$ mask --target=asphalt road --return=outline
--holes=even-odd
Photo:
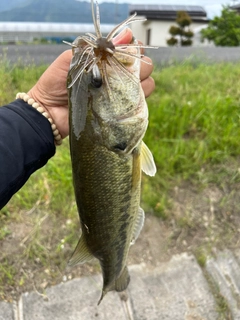
[[[240,47],[161,47],[158,49],[149,51],[149,48],[147,51],[149,55],[153,60],[156,64],[162,64],[171,63],[176,61],[181,62],[186,60],[190,60],[194,62],[203,62],[207,63],[224,62],[235,62],[240,61]]]
[[[12,63],[19,63],[24,65],[33,64],[39,65],[42,64],[49,64],[53,62],[59,54],[71,47],[67,45],[63,44],[61,45],[0,45],[0,55],[1,53],[0,59],[4,56]]]
[[[228,61],[237,62],[235,61],[240,61],[240,47],[184,47],[161,47],[158,49],[150,50],[146,50],[146,54],[151,57],[156,64],[161,64],[172,63],[177,61],[192,60],[197,62],[201,61],[202,62],[210,63]],[[0,45],[0,60],[5,55],[8,60],[12,63],[21,63],[25,65],[30,64],[49,64],[61,53],[70,47],[62,43],[62,45]]]

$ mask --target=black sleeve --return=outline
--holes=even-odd
[[[30,106],[23,100],[18,99],[8,105],[0,107],[0,209],[9,201],[13,194],[17,192],[25,183],[33,172],[34,172],[46,164],[49,158],[51,158],[55,153],[55,147],[53,135],[50,123],[46,118],[31,106]]]

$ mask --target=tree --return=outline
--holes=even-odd
[[[206,40],[213,41],[216,46],[240,46],[240,16],[235,10],[231,10],[229,6],[223,6],[220,17],[214,17],[214,19],[210,21],[208,27],[202,30],[201,31],[202,42],[205,38]]]
[[[192,22],[190,16],[184,11],[178,11],[177,14],[176,22],[178,26],[171,26],[169,30],[169,32],[172,36],[171,38],[167,40],[167,44],[170,46],[178,45],[179,44],[182,46],[190,46],[192,43],[193,32],[191,31],[189,27]]]

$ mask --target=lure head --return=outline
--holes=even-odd
[[[74,83],[80,78],[80,82],[84,72],[91,72],[94,65],[98,65],[104,83],[108,84],[106,69],[106,65],[110,65],[116,69],[122,69],[126,73],[133,75],[133,71],[129,72],[125,67],[129,67],[134,64],[136,59],[141,59],[140,48],[146,47],[140,45],[134,40],[129,44],[114,44],[113,38],[120,30],[129,24],[136,21],[144,21],[147,19],[136,18],[136,13],[117,25],[106,37],[103,37],[100,28],[100,17],[99,8],[97,2],[94,7],[94,0],[91,0],[93,21],[95,30],[95,34],[87,33],[86,35],[77,37],[73,43],[64,42],[72,46],[73,52],[73,57],[70,68],[70,73],[72,73],[71,82],[68,82],[68,88],[71,88]],[[114,60],[111,63],[110,60]]]
[[[96,42],[96,48],[94,48],[94,53],[96,57],[102,56],[101,57],[101,59],[103,59],[107,60],[107,56],[110,55],[111,57],[114,53],[115,49],[115,47],[112,41],[107,40],[106,36],[101,38],[98,38]]]

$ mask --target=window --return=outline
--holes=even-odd
[[[147,43],[145,44],[150,45],[151,43],[151,29],[147,29],[147,33],[146,38],[147,42],[146,40]]]

